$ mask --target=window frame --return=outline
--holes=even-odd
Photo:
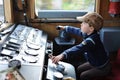
[[[38,18],[75,18],[77,16],[82,16],[88,12],[83,11],[73,10],[74,11],[70,10],[42,10],[38,12]]]
[[[5,22],[13,23],[14,21],[13,11],[12,4],[13,6],[12,1],[13,0],[4,0],[4,18]]]
[[[14,14],[12,6],[13,5],[12,0],[4,0],[4,10],[5,18],[6,22],[14,22],[14,19],[13,12]],[[29,13],[29,17],[30,21],[34,21],[32,22],[38,21],[42,21],[39,17],[38,19],[36,12],[35,14],[35,0],[31,0],[27,2],[29,3],[27,4],[29,4],[27,13]],[[100,0],[96,0],[95,3],[96,3],[95,7],[95,11],[99,13],[100,13]],[[43,23],[45,21],[47,20],[43,20]],[[75,20],[72,22],[77,22]],[[48,20],[48,22],[49,22],[49,21]]]

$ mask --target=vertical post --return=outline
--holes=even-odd
[[[27,25],[28,27],[28,20],[26,10],[25,4],[25,0],[22,0],[23,10],[23,14],[26,26]]]
[[[96,0],[95,12],[96,11],[98,13],[100,13],[100,0]]]

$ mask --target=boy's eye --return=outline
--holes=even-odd
[[[85,22],[83,22],[83,24],[88,24]]]
[[[85,24],[85,22],[82,22],[82,24]]]

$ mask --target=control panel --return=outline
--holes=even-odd
[[[43,57],[43,61],[44,60],[44,56],[46,52],[44,51],[46,50],[47,36],[42,30],[39,30],[35,28],[24,25],[18,24],[20,25],[17,25],[13,32],[10,34],[8,38],[5,42],[2,47],[2,49],[0,53],[1,57],[0,55],[2,61],[0,61],[2,63],[7,63],[10,61],[8,60],[16,59],[21,61],[23,63],[21,64],[28,65],[39,65],[41,62],[40,58],[41,60],[42,58],[40,57]]]

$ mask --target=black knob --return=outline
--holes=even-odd
[[[60,26],[56,26],[56,29],[59,30],[61,29]]]

